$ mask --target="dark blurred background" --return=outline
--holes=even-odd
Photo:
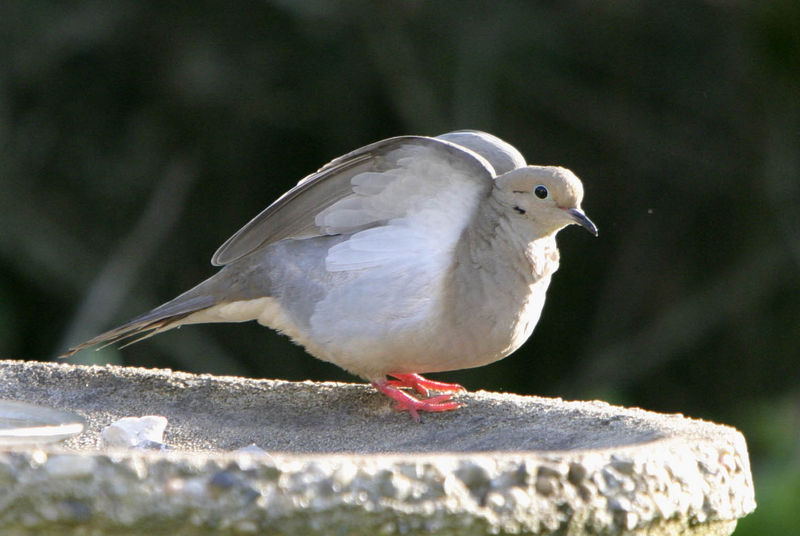
[[[800,373],[797,368],[800,343],[800,3],[794,0],[754,2],[737,1],[403,2],[253,1],[223,2],[88,1],[73,3],[7,0],[0,4],[0,357],[50,360],[65,348],[167,300],[213,273],[208,259],[221,242],[302,177],[334,157],[378,139],[403,134],[436,135],[463,127],[490,131],[518,147],[531,163],[568,166],[585,181],[584,207],[600,228],[599,240],[574,227],[561,232],[562,267],[552,283],[543,318],[523,350],[492,366],[438,376],[477,389],[603,400],[730,423],[745,432],[754,462],[759,510],[741,523],[737,534],[800,534]],[[298,380],[355,380],[337,368],[307,356],[287,340],[255,324],[186,327],[129,348],[82,352],[71,360]]]

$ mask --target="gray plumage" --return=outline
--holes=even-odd
[[[145,337],[183,324],[254,320],[284,332],[314,355],[362,376],[397,401],[399,409],[437,411],[458,407],[447,398],[411,400],[396,387],[410,387],[427,394],[416,373],[458,369],[482,365],[509,355],[528,338],[540,315],[548,284],[560,261],[554,235],[567,224],[576,223],[597,235],[596,226],[581,212],[582,184],[568,169],[548,166],[527,166],[521,154],[509,144],[481,131],[457,131],[437,137],[403,136],[376,142],[336,159],[305,178],[226,241],[213,256],[212,263],[223,268],[203,283],[153,310],[69,350],[68,355],[91,345]],[[386,381],[386,375],[403,379]]]

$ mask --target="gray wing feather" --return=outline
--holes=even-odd
[[[445,140],[470,149],[483,157],[494,167],[494,175],[498,176],[514,169],[526,166],[526,161],[522,154],[513,146],[501,139],[485,132],[473,130],[459,130],[440,135],[437,139]]]
[[[212,258],[212,265],[221,266],[229,264],[261,247],[286,238],[307,238],[326,234],[315,223],[315,216],[321,211],[353,193],[351,179],[356,175],[366,172],[381,172],[396,166],[396,162],[385,156],[392,151],[404,145],[421,145],[435,148],[442,151],[450,158],[468,165],[474,165],[479,176],[488,173],[493,176],[492,166],[481,156],[473,151],[445,140],[421,136],[399,136],[374,143],[356,150],[332,161],[316,172],[303,179],[294,187],[259,214],[221,245]]]

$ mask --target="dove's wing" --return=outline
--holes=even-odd
[[[516,148],[498,137],[485,132],[473,130],[458,130],[441,135],[436,138],[470,149],[486,159],[493,167],[496,177],[507,172],[527,165],[524,157]]]
[[[392,233],[363,235],[365,230],[391,222],[394,231],[413,222],[456,230],[462,228],[472,215],[481,195],[489,191],[495,173],[491,164],[481,156],[469,149],[441,139],[418,136],[401,136],[380,141],[339,157],[304,179],[263,211],[225,242],[212,257],[212,264],[219,266],[229,264],[263,246],[285,239],[361,232],[361,244],[350,244],[355,247],[387,247],[371,240],[392,240]],[[349,257],[339,255],[340,261]],[[351,255],[349,260],[359,260]]]

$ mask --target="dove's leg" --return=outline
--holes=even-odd
[[[395,401],[394,409],[398,411],[408,411],[415,421],[419,421],[418,411],[437,412],[453,410],[462,406],[458,402],[449,401],[452,395],[440,395],[421,400],[412,396],[391,384],[387,379],[371,383],[377,390]]]
[[[461,392],[467,390],[459,384],[442,382],[427,379],[418,374],[388,374],[397,380],[388,380],[389,384],[396,387],[406,387],[411,388],[418,392],[424,396],[429,396],[429,391],[446,392]]]

